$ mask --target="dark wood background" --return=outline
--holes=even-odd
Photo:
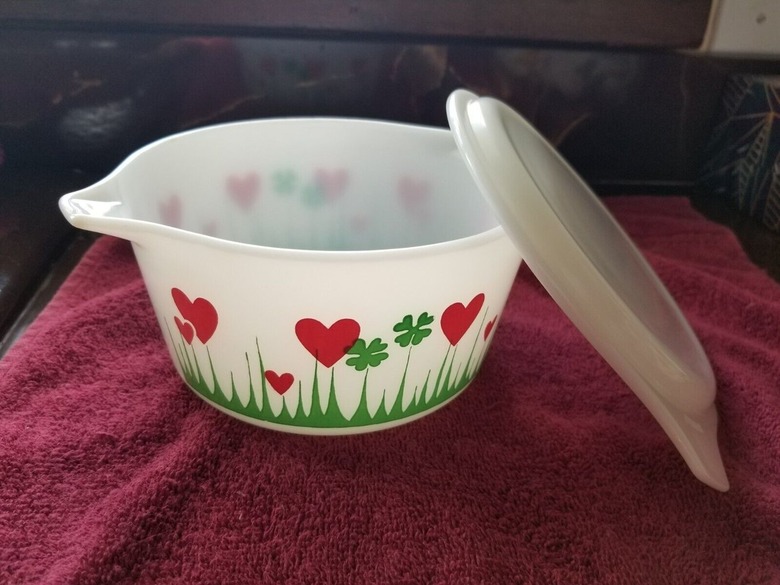
[[[3,0],[0,4],[0,28],[32,26],[55,28],[70,27],[109,30],[157,30],[219,34],[256,34],[423,38],[430,40],[475,39],[494,43],[520,41],[574,44],[596,44],[625,47],[698,47],[704,37],[711,4],[709,0],[239,0]]]
[[[0,355],[37,315],[93,237],[70,228],[56,208],[59,195],[95,182],[133,150],[158,137],[206,124],[275,116],[355,116],[445,126],[444,101],[456,86],[501,98],[516,107],[551,140],[599,193],[691,194],[695,189],[701,153],[708,139],[724,81],[733,73],[780,74],[780,60],[760,62],[722,59],[676,49],[696,49],[705,37],[711,0],[0,0]],[[697,201],[735,229],[755,259],[780,258],[780,240],[732,210],[723,211],[705,192]]]

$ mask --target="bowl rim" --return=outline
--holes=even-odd
[[[118,220],[132,225],[134,233],[141,233],[207,247],[212,250],[289,261],[354,261],[397,260],[413,257],[433,256],[478,248],[502,239],[514,247],[508,235],[500,224],[472,235],[422,245],[402,247],[359,250],[328,250],[297,248],[286,248],[246,243],[207,235],[143,220],[124,219]],[[131,240],[133,244],[139,243]]]
[[[124,217],[113,217],[114,221],[137,233],[164,237],[223,251],[278,259],[308,261],[358,261],[395,259],[452,253],[464,249],[480,247],[502,238],[512,243],[497,217],[493,216],[494,225],[465,236],[419,245],[353,250],[337,250],[277,247],[261,244],[254,244],[212,236],[151,221]],[[238,127],[277,125],[324,124],[345,124],[363,127],[373,126],[384,130],[412,132],[434,136],[438,139],[452,134],[448,128],[411,123],[355,117],[317,116],[310,117],[294,116],[243,120],[208,125],[171,134],[146,144],[130,154],[108,175],[98,183],[106,183],[120,180],[120,175],[143,156],[165,144],[187,139],[193,136],[228,130]],[[452,137],[452,156],[461,156]],[[474,192],[479,193],[476,183]]]

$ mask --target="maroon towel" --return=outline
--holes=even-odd
[[[557,308],[527,269],[521,269],[490,353],[476,382],[450,405],[421,420],[393,430],[353,437],[304,437],[259,429],[217,412],[184,387],[171,365],[128,244],[108,237],[97,242],[28,333],[0,363],[0,584],[190,583],[369,583],[710,584],[780,583],[780,287],[749,262],[731,232],[700,217],[683,198],[619,198],[608,203],[675,296],[709,354],[719,383],[720,441],[732,491],[721,494],[696,480],[651,416]]]

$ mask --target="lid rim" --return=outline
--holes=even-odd
[[[472,176],[531,270],[572,322],[658,420],[697,477],[719,489],[728,486],[717,446],[712,419],[716,389],[714,373],[698,338],[665,285],[619,223],[577,173],[529,123],[503,103],[491,98],[481,98],[464,90],[456,90],[447,101],[447,113],[457,146]],[[705,439],[696,435],[698,428],[709,428]],[[620,261],[621,272],[609,270]],[[546,181],[537,181],[537,174]]]
[[[548,199],[508,135],[506,126],[514,121],[507,116],[514,116],[523,131],[538,133],[531,125],[500,101],[479,97],[461,90],[453,93],[447,105],[456,142],[477,184],[532,271],[576,326],[600,353],[619,357],[608,361],[612,364],[616,361],[640,372],[643,379],[655,379],[663,396],[685,410],[694,412],[706,407],[715,397],[714,375],[699,342],[673,298],[642,254],[636,248],[625,231],[565,160],[561,161],[590,199],[587,203],[599,207],[596,211],[608,219],[615,232],[641,270],[642,285],[653,290],[669,319],[676,327],[677,348],[653,329],[644,315],[615,289],[610,279],[591,258],[586,248]],[[631,322],[623,334],[615,334],[600,323],[593,324],[591,301],[580,288],[565,285],[573,280],[589,283],[588,296],[595,296],[605,320],[616,314]],[[513,184],[500,180],[503,174],[512,176]],[[547,249],[540,252],[537,240],[545,242]],[[516,196],[520,189],[516,183],[526,187],[521,198]],[[558,262],[558,256],[565,256],[565,262]]]

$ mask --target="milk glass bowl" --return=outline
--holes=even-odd
[[[137,151],[100,183],[61,198],[60,209],[74,226],[130,240],[172,361],[185,383],[212,406],[244,421],[279,430],[312,434],[343,434],[377,430],[406,423],[432,412],[458,395],[477,376],[522,258],[478,190],[448,130],[372,121],[341,119],[277,119],[228,124],[173,135]]]

